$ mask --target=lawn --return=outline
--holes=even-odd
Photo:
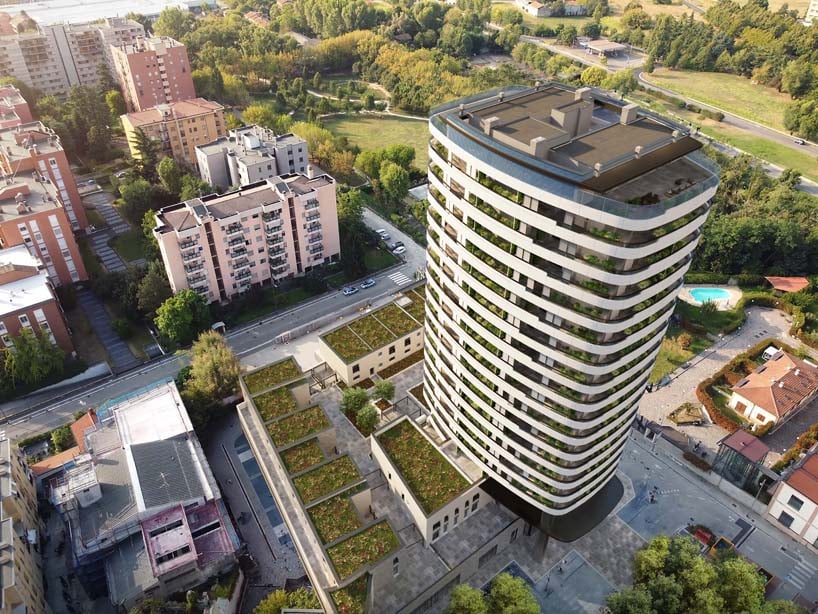
[[[360,577],[345,587],[334,592],[331,595],[339,614],[365,614],[368,584],[368,574],[365,574]]]
[[[86,214],[89,224],[94,226],[98,229],[106,227],[107,223],[101,214],[95,209],[86,209]]]
[[[293,412],[297,410],[297,405],[295,399],[289,389],[285,387],[283,387],[270,391],[253,398],[253,401],[261,416],[262,420],[266,422],[279,417]]]
[[[469,483],[454,467],[420,432],[410,420],[403,420],[377,437],[378,441],[413,493],[427,515],[439,509],[468,488]]]
[[[696,335],[691,335],[691,344],[685,348],[678,341],[678,336],[685,332],[681,329],[673,326],[664,339],[649,379],[650,383],[657,383],[664,377],[689,360],[712,345],[707,337]]]
[[[261,391],[275,386],[300,376],[302,373],[296,362],[291,356],[287,358],[252,372],[244,376],[244,381],[250,393],[254,394]]]
[[[387,522],[383,521],[331,548],[327,552],[340,578],[346,578],[363,566],[379,560],[400,547],[400,541]]]
[[[386,249],[378,248],[374,248],[366,251],[364,260],[367,270],[371,273],[379,271],[393,265],[398,262],[398,258]]]
[[[740,116],[769,126],[784,131],[783,118],[784,109],[791,100],[788,95],[779,92],[773,88],[753,84],[749,79],[735,75],[719,73],[659,69],[652,74],[646,76],[650,82],[701,102],[715,106]]]
[[[325,465],[321,466],[295,478],[293,482],[296,489],[303,502],[307,504],[353,483],[361,478],[359,471],[349,456],[343,456]]]
[[[311,439],[300,444],[281,453],[281,458],[290,473],[297,473],[318,464],[324,460],[325,458],[317,439]]]
[[[91,248],[86,237],[77,237],[76,239],[80,252],[82,260],[86,270],[90,277],[100,277],[104,272],[103,267]]]
[[[412,146],[416,151],[415,166],[423,170],[428,163],[428,148],[429,134],[426,122],[395,117],[364,115],[352,115],[331,119],[324,122],[325,127],[335,134],[347,137],[351,143],[365,149],[375,149],[394,144],[404,144]]]
[[[245,304],[239,312],[228,315],[224,318],[232,325],[237,325],[253,321],[268,315],[278,310],[293,306],[317,295],[300,287],[296,287],[289,290],[282,292],[272,288],[265,288],[262,292],[262,299],[252,304]]]
[[[293,415],[271,423],[267,426],[267,430],[276,446],[281,447],[314,433],[330,427],[330,423],[319,406],[313,406]]]
[[[323,544],[328,544],[360,528],[361,522],[355,509],[346,492],[309,509],[308,513],[316,529]]]
[[[109,244],[124,261],[129,262],[144,258],[143,247],[144,236],[142,232],[137,230],[131,229],[125,233],[117,236],[110,240]]]

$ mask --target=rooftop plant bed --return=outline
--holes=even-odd
[[[261,416],[263,421],[267,421],[293,412],[297,410],[297,406],[296,401],[289,389],[285,387],[281,387],[254,397],[253,401]]]
[[[370,377],[369,379],[368,377],[355,384],[355,387],[359,387],[368,390],[374,386],[374,382]]]
[[[378,371],[378,375],[383,379],[386,379],[408,368],[419,361],[423,360],[424,355],[423,348],[397,361]]]
[[[327,552],[340,578],[346,578],[365,565],[379,560],[400,546],[399,540],[387,522],[383,521],[352,537],[330,548]]]
[[[281,455],[288,472],[292,474],[300,472],[325,460],[325,456],[318,443],[317,439],[311,439],[285,451]]]
[[[368,574],[365,574],[349,584],[345,587],[334,592],[331,595],[339,614],[365,614],[368,583]]]
[[[423,383],[421,383],[411,389],[409,392],[423,407],[430,411],[432,411],[428,404],[423,394]]]
[[[267,430],[276,446],[280,447],[329,427],[330,423],[319,406],[313,406],[295,414],[268,424]]]
[[[421,327],[421,324],[408,315],[407,312],[393,303],[377,311],[374,315],[397,336],[401,337]]]
[[[349,456],[343,456],[331,462],[321,466],[297,477],[293,480],[295,487],[304,503],[308,503],[350,484],[361,478],[359,471]]]
[[[298,377],[303,374],[292,356],[281,361],[274,363],[247,375],[243,378],[250,393],[253,394]]]
[[[378,436],[378,441],[399,471],[427,515],[439,509],[468,487],[469,483],[454,467],[419,431],[409,420],[403,420]]]
[[[309,509],[308,512],[323,544],[328,544],[360,528],[361,524],[360,520],[353,504],[349,498],[348,493],[344,493]]]
[[[361,318],[350,323],[349,327],[363,339],[371,348],[376,349],[382,347],[395,339],[395,335],[388,330],[376,319],[370,315]]]
[[[411,290],[407,295],[412,301],[411,303],[403,308],[419,322],[423,322],[425,318],[425,299],[423,295]]]
[[[348,364],[371,352],[372,350],[348,325],[325,334],[323,338],[326,344],[343,360]]]

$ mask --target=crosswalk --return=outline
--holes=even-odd
[[[388,276],[396,285],[400,286],[405,285],[411,282],[411,278],[406,275],[402,272],[398,271]]]
[[[791,569],[789,574],[786,577],[786,581],[796,587],[799,591],[804,589],[806,585],[811,583],[813,577],[818,569],[817,567],[803,560],[801,560]]]

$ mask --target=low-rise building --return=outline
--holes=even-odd
[[[266,27],[270,24],[270,20],[265,16],[261,13],[257,11],[250,11],[244,14],[244,18],[256,25],[260,27]]]
[[[780,525],[784,527],[801,541],[814,547],[818,547],[818,456],[813,450],[797,464],[793,470],[781,481],[776,485],[766,512]]]
[[[12,85],[4,85],[0,87],[0,129],[14,127],[23,124],[33,122],[33,117],[29,105],[17,88]]]
[[[228,301],[255,286],[275,284],[284,279],[302,276],[320,265],[340,260],[340,249],[334,179],[326,175],[311,178],[293,173],[253,184],[234,192],[197,198],[161,209],[157,214],[154,232],[172,291],[192,289],[207,298],[208,302]]]
[[[65,352],[70,355],[74,352],[73,342],[60,304],[41,262],[30,254],[26,246],[20,245],[14,247],[0,250],[0,338],[5,348],[13,347],[15,338],[19,336],[23,330],[27,329],[35,333],[44,333]]]
[[[96,410],[96,422],[84,429],[86,452],[72,458],[50,485],[50,498],[66,524],[72,566],[90,598],[98,598],[107,592],[113,604],[127,610],[144,597],[162,599],[174,593],[186,591],[231,568],[234,564],[239,541],[175,383],[162,381],[104,404]]]
[[[515,4],[521,9],[530,15],[537,17],[547,17],[552,14],[552,10],[545,4],[536,0],[515,0]]]
[[[423,349],[424,285],[405,291],[396,301],[330,331],[319,338],[319,352],[321,357],[345,384],[351,386],[365,379]]]
[[[196,154],[199,171],[203,180],[221,189],[244,186],[285,174],[296,173],[307,174],[309,163],[306,140],[292,134],[276,135],[273,131],[254,125],[238,128],[230,131],[227,136],[196,147]]]
[[[211,142],[225,134],[225,124],[222,105],[200,98],[162,104],[146,110],[126,114],[121,116],[124,132],[130,147],[132,156],[138,158],[140,154],[135,146],[137,130],[141,130],[150,138],[157,141],[162,151],[176,160],[193,168],[196,168],[196,146]]]
[[[121,86],[129,111],[143,111],[161,104],[167,104],[196,98],[187,51],[184,45],[169,37],[138,37],[137,39],[124,45],[111,47],[114,71]]]
[[[818,393],[818,368],[813,364],[792,355],[785,351],[780,351],[732,387],[732,393],[729,403],[730,408],[760,427],[771,422],[777,425],[790,418],[813,399]]]
[[[40,523],[36,493],[32,474],[26,464],[20,449],[4,436],[0,440],[0,578],[0,614],[16,614],[22,612],[46,612],[45,593],[39,552],[40,538]]]

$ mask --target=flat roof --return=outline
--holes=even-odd
[[[266,154],[274,155],[277,148],[292,145],[303,144],[306,148],[306,140],[291,133],[278,135],[272,130],[254,124],[230,130],[227,136],[220,137],[208,143],[197,145],[196,149],[208,154],[222,152],[225,148],[232,152],[240,152],[242,156],[261,157]],[[257,139],[255,146],[244,147],[245,136],[251,139]]]
[[[588,41],[585,45],[586,47],[598,52],[602,52],[619,51],[627,49],[627,46],[619,43],[603,39],[601,39]]]
[[[0,272],[13,272],[18,271],[26,276],[4,284],[0,285],[0,316],[2,316],[46,302],[54,298],[49,285],[47,273],[41,266],[40,260],[32,256],[25,245],[0,250]]]
[[[192,432],[193,427],[175,384],[167,382],[152,388],[136,398],[127,398],[108,407],[115,414],[123,446],[131,446],[170,438]]]
[[[149,125],[163,122],[189,118],[207,114],[211,114],[224,108],[221,104],[201,98],[195,98],[187,100],[158,105],[147,110],[129,113],[125,115],[132,126],[137,127]]]
[[[159,48],[165,48],[184,47],[183,44],[168,36],[155,36],[145,37],[139,36],[133,42],[120,45],[116,48],[128,55],[132,54],[143,53],[149,51],[155,51]]]
[[[24,11],[34,20],[42,25],[61,23],[86,23],[102,18],[123,17],[132,12],[150,17],[157,17],[165,8],[174,7],[188,9],[206,4],[212,5],[216,3],[198,0],[42,0],[29,3],[14,4],[1,7],[2,11],[11,14],[15,14]]]
[[[29,150],[35,144],[39,153],[51,153],[63,150],[59,137],[53,130],[39,121],[34,121],[6,128],[0,130],[0,157],[7,158],[13,169],[15,160],[22,158],[27,159],[31,157]],[[6,169],[7,175],[10,169]]]

